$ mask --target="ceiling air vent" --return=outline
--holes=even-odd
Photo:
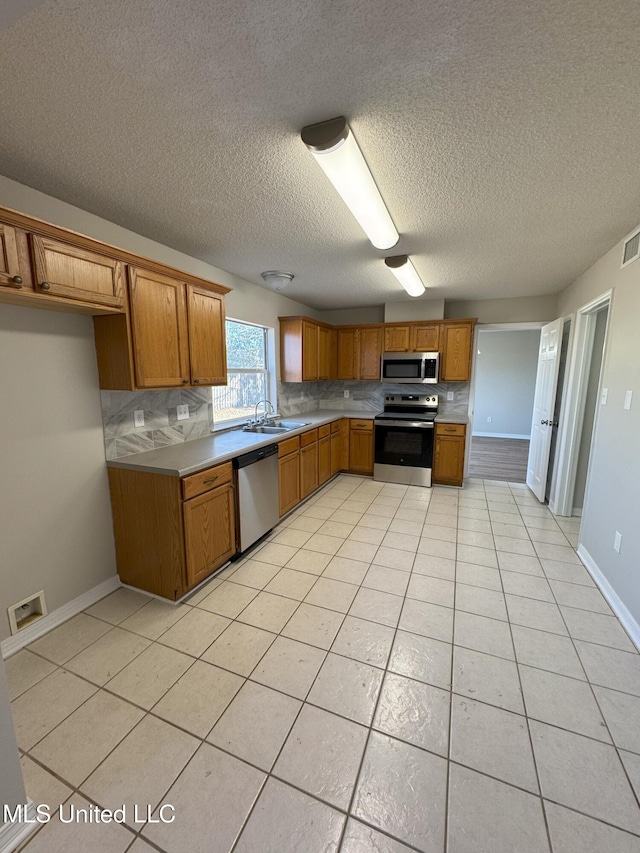
[[[640,228],[639,228],[625,239],[623,247],[623,252],[621,268],[623,268],[640,257]]]

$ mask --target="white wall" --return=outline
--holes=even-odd
[[[0,803],[0,810],[4,804],[13,807],[26,802],[25,792],[9,699],[4,663],[0,656]],[[3,826],[2,814],[0,811],[0,833]]]
[[[512,298],[447,301],[445,305],[445,319],[451,319],[473,317],[477,318],[478,322],[489,324],[496,323],[553,321],[557,316],[557,294],[535,297],[520,297]]]
[[[530,437],[540,334],[539,330],[492,331],[479,328],[476,341],[475,383],[473,435],[524,438]]]
[[[6,607],[43,589],[50,612],[116,574],[110,503],[105,465],[102,419],[92,321],[89,317],[0,304],[0,393],[1,397],[0,442],[2,449],[2,510],[0,514],[0,541],[2,545],[2,582],[0,586],[0,640],[10,635]]]
[[[636,261],[624,269],[620,269],[622,246],[622,241],[558,296],[559,316],[567,316],[613,287],[613,296],[610,310],[607,346],[603,367],[602,386],[608,388],[607,406],[599,406],[594,434],[590,471],[582,514],[581,543],[636,620],[640,624],[640,526],[637,521],[640,504],[640,452],[638,440],[640,433],[640,335],[638,331],[640,316],[640,261]],[[633,407],[627,412],[623,407],[626,389],[634,391]],[[616,530],[623,534],[621,551],[618,555],[612,547]]]

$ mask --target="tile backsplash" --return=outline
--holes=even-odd
[[[101,391],[106,459],[113,459],[207,436],[213,430],[215,415],[209,386],[198,389],[194,388],[134,392],[116,391]],[[398,385],[359,381],[321,381],[300,383],[278,383],[278,413],[288,416],[319,409],[352,410],[374,413],[382,410],[385,394],[439,394],[439,411],[444,414],[468,414],[470,383],[442,383],[434,385]],[[137,409],[144,411],[145,425],[139,429],[134,426],[134,413]],[[177,405],[189,405],[189,417],[185,420],[177,421]],[[447,391],[454,392],[454,401],[446,401]],[[344,390],[349,390],[349,398],[344,397]]]

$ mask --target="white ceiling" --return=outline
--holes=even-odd
[[[286,294],[318,309],[381,304],[403,298],[397,283],[353,220],[298,137],[302,126],[341,114],[347,116],[402,238],[391,254],[410,253],[431,297],[458,299],[537,295],[559,291],[640,222],[640,7],[636,0],[417,0],[142,0],[23,0],[25,13],[0,33],[0,173],[260,284],[263,269],[289,269],[296,277]]]

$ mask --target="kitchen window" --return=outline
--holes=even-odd
[[[212,388],[213,413],[215,425],[231,426],[234,421],[242,421],[254,416],[256,402],[269,398],[276,410],[275,387],[272,352],[273,348],[270,339],[273,335],[273,331],[265,327],[235,320],[226,319],[227,385]]]

